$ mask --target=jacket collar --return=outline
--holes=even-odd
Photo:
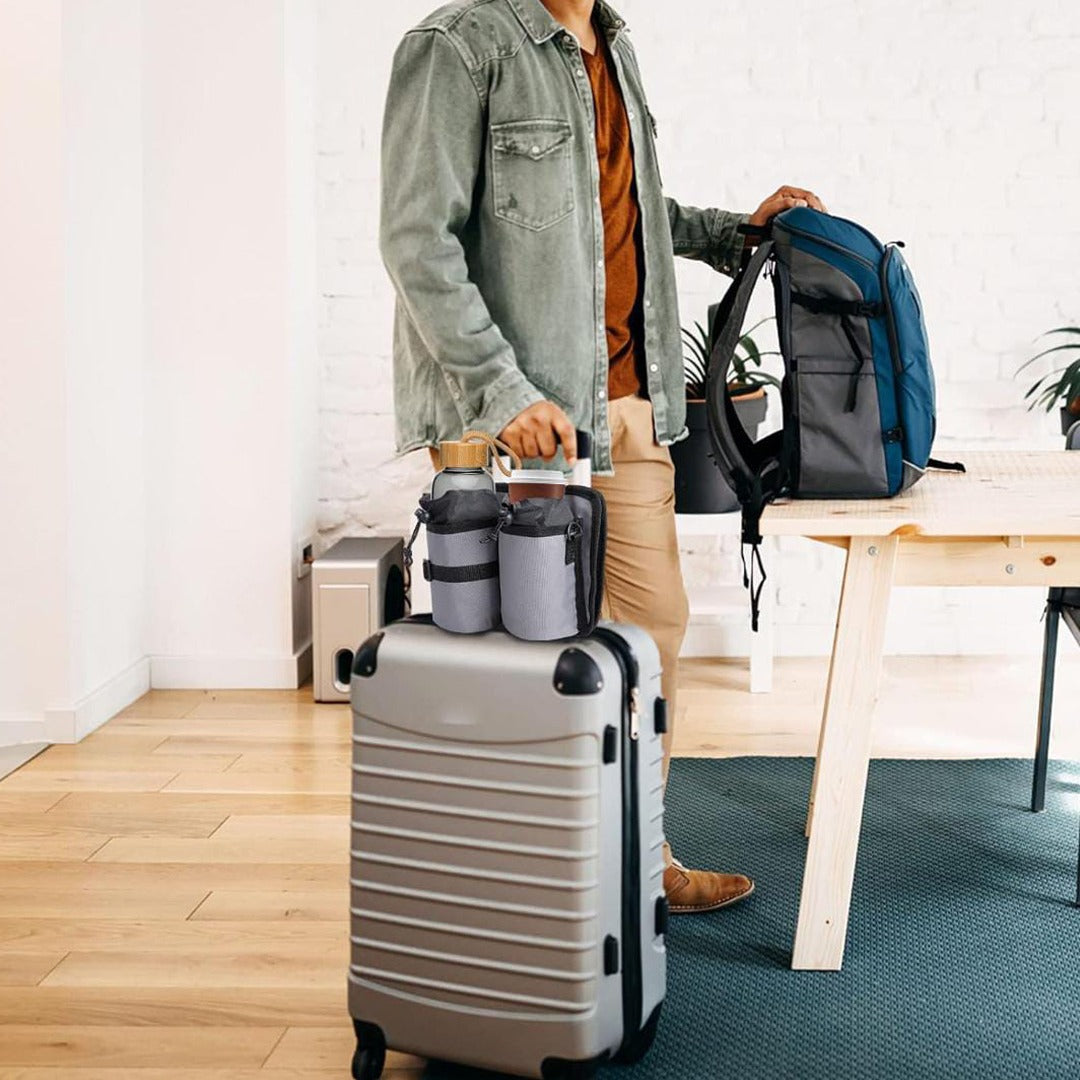
[[[538,44],[547,41],[563,30],[561,24],[553,18],[541,0],[506,0],[509,5],[534,43]],[[595,9],[597,20],[611,42],[625,27],[625,22],[605,0],[596,0]]]

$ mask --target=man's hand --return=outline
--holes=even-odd
[[[553,458],[560,442],[568,464],[573,465],[576,459],[576,438],[574,426],[561,408],[551,402],[543,401],[529,406],[508,423],[499,434],[499,438],[523,458],[541,457],[546,461]]]
[[[812,191],[785,185],[764,200],[750,218],[748,224],[755,226],[763,226],[774,216],[787,209],[794,207],[808,207],[823,212],[828,212],[820,199]]]

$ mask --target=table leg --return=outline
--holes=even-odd
[[[873,710],[880,672],[887,612],[899,541],[897,536],[853,538],[849,547],[840,602],[816,767],[816,789],[792,963],[794,969],[839,970],[842,964],[868,767]]]
[[[839,627],[839,607],[838,607],[836,623],[834,627],[834,638],[832,651],[830,659],[830,668],[823,705],[822,720],[819,727],[819,735],[815,757],[813,775],[804,830],[804,835],[809,838],[812,831],[814,812],[819,776],[819,768],[827,718],[829,713],[829,693],[832,683],[832,666],[835,661],[837,644],[837,635]]]
[[[819,778],[821,755],[825,732],[826,721],[829,711],[828,687],[832,680],[832,665],[835,661],[836,653],[835,632],[833,651],[830,661],[830,674],[823,706],[822,720],[819,727],[819,734],[815,756],[812,781],[804,830],[804,834],[808,839],[811,835],[812,831]]]

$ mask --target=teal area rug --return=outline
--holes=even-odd
[[[605,1078],[791,1078],[795,1080],[976,1080],[1076,1080],[1080,1075],[1080,910],[1074,907],[1080,764],[1052,763],[1045,814],[1027,811],[1032,765],[1026,761],[875,761],[871,765],[844,967],[841,973],[792,972],[789,967],[806,842],[801,835],[813,766],[808,759],[743,758],[724,760],[682,759],[673,763],[666,824],[677,853],[687,865],[733,868],[755,877],[758,892],[742,905],[714,915],[673,918],[669,940],[669,993],[653,1052],[634,1070],[605,1070]]]
[[[737,870],[754,876],[758,891],[743,904],[715,914],[673,917],[668,938],[668,994],[653,1051],[635,1068],[604,1067],[600,1080],[1078,1080],[1080,1076],[1080,910],[1074,907],[1080,764],[1051,763],[1046,813],[1034,815],[1027,810],[1032,768],[1030,761],[874,761],[871,766],[844,967],[841,973],[793,972],[789,967],[806,844],[802,832],[812,772],[809,759],[740,758],[723,760],[681,759],[672,764],[666,824],[677,854],[688,865]],[[486,1074],[433,1062],[424,1072],[425,1080],[454,1080]]]

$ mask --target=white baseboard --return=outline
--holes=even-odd
[[[37,743],[46,741],[44,716],[37,717],[23,717],[0,718],[0,747],[5,747],[31,743]]]
[[[169,656],[155,655],[150,658],[150,684],[153,689],[295,689],[310,677],[312,666],[312,649],[310,643],[292,655],[253,657],[189,656]]]
[[[76,743],[147,692],[150,687],[150,660],[144,656],[71,707],[46,709],[43,716],[44,740],[52,743]]]

